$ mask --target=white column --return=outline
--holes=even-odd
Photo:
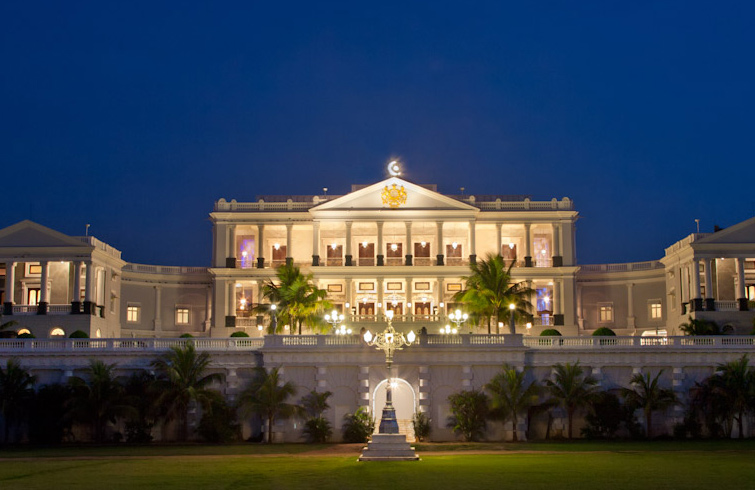
[[[154,286],[155,294],[155,309],[154,313],[153,324],[156,337],[158,333],[162,331],[161,324],[161,286]]]
[[[353,291],[352,278],[345,278],[345,300],[347,304],[348,302],[349,307],[345,309],[349,310],[344,312],[345,317],[350,320],[351,312],[351,307],[356,305],[354,303]]]
[[[6,262],[5,289],[5,304],[14,304],[15,276],[15,270],[16,262]]]
[[[561,223],[553,223],[553,256],[561,256],[561,248],[560,239]]]
[[[412,221],[405,221],[405,249],[404,256],[413,256],[412,232]],[[407,262],[407,266],[411,264]]]
[[[376,222],[377,228],[377,249],[376,253],[377,257],[378,265],[382,265],[381,259],[384,255],[383,242],[383,222]]]
[[[229,233],[228,242],[228,252],[227,257],[235,259],[237,258],[236,235],[236,225],[229,225],[228,228],[228,235]]]
[[[531,261],[532,256],[531,249],[531,223],[525,223],[524,226],[525,231],[524,235],[525,249],[525,257],[529,257]]]
[[[40,289],[40,303],[44,303],[44,306],[40,306],[40,308],[45,308],[49,303],[49,293],[48,289],[49,277],[49,261],[40,261],[41,268]]]
[[[86,262],[85,281],[85,301],[90,303],[93,301],[94,285],[94,280],[95,278],[93,262],[91,260]]]
[[[693,258],[692,262],[692,266],[691,277],[692,283],[691,300],[697,299],[701,298],[700,282],[699,267],[699,259]]]
[[[345,258],[346,262],[353,260],[352,249],[352,228],[353,222],[347,220],[345,223],[346,236],[345,241],[346,239],[345,246],[345,256],[349,256],[349,258]],[[347,264],[350,265],[352,264]]]
[[[712,277],[712,259],[708,258],[703,259],[705,271],[705,298],[713,298]]]
[[[580,330],[581,328],[582,330],[584,321],[582,307],[582,286],[578,284],[576,288],[577,319]]]
[[[83,262],[79,261],[75,261],[73,265],[74,265],[73,289],[71,302],[80,303],[81,299],[81,292],[80,294],[81,286],[81,274]]]
[[[385,306],[384,301],[384,278],[380,277],[376,280],[378,303],[380,306],[376,305],[375,315],[381,315]]]
[[[227,316],[236,316],[236,285],[235,281],[232,281],[227,284],[228,289]]]
[[[634,284],[630,282],[627,285],[627,299],[628,303],[627,326],[629,328],[635,328],[635,318],[633,300],[633,290]]]
[[[317,221],[313,221],[313,232],[312,237],[313,235],[312,247],[313,265],[319,265],[319,261],[320,233],[320,223]],[[317,259],[314,258],[317,257]]]
[[[412,301],[413,292],[412,277],[405,277],[406,291],[406,306],[405,304],[406,309],[405,314],[407,315],[407,319],[411,322],[413,310],[413,299]]]
[[[502,253],[502,223],[497,223],[495,224],[496,230],[496,255],[501,255]]]
[[[552,297],[553,305],[553,311],[554,315],[559,315],[563,313],[562,308],[562,297],[561,280],[554,280],[553,291],[553,299]]]
[[[438,278],[437,281],[438,286],[437,297],[437,303],[436,303],[438,310],[438,316],[440,319],[443,315],[443,309],[440,304],[444,302],[444,287],[445,287],[443,278]]]
[[[470,256],[476,256],[476,231],[475,220],[469,220],[469,240]],[[500,249],[499,252],[500,254]]]
[[[212,305],[211,301],[212,295],[212,288],[208,287],[206,290],[206,307],[204,325],[204,331],[208,331],[211,325],[212,319]]]
[[[292,241],[292,233],[293,223],[286,223],[286,258],[293,258]]]
[[[737,292],[737,300],[741,300],[746,298],[745,285],[745,279],[744,266],[745,258],[736,258],[736,264],[737,286],[736,290]]]
[[[445,254],[444,240],[443,235],[443,222],[439,220],[436,224],[437,229],[436,233],[437,241],[437,255],[442,261]]]
[[[257,227],[258,230],[257,235],[257,239],[255,244],[256,248],[256,255],[259,264],[259,258],[264,262],[264,254],[265,256],[264,247],[264,224],[258,224]]]

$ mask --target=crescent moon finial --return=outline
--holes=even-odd
[[[398,161],[394,160],[392,160],[388,165],[387,169],[390,176],[397,176],[401,175],[400,167]]]

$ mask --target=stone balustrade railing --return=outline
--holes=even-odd
[[[664,265],[659,261],[647,261],[645,262],[624,263],[602,264],[588,264],[579,266],[582,272],[627,272],[659,269],[663,269]]]
[[[200,274],[207,273],[207,267],[194,267],[172,266],[166,266],[130,263],[128,263],[123,267],[123,271],[130,272],[148,273],[155,274]]]
[[[97,353],[165,351],[173,347],[182,347],[192,342],[199,351],[254,351],[263,348],[329,348],[365,346],[360,335],[268,335],[264,337],[245,338],[141,339],[0,339],[0,353],[10,354],[83,352],[93,354]],[[451,335],[429,334],[418,337],[416,344],[430,348],[457,347],[477,348],[494,346],[523,347],[532,349],[597,350],[624,349],[707,349],[752,348],[755,352],[755,336],[690,336],[656,337],[626,336],[618,337],[540,337],[487,334],[463,334]]]
[[[715,310],[720,311],[739,311],[739,301],[715,301]]]

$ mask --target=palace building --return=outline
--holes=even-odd
[[[120,251],[92,237],[70,237],[27,220],[0,231],[0,263],[4,263],[3,313],[39,338],[66,336],[79,329],[94,337],[175,337],[187,333],[197,337],[227,337],[236,330],[262,337],[268,320],[252,313],[253,306],[264,301],[260,285],[274,277],[277,266],[290,262],[311,273],[351,329],[376,328],[388,310],[393,311],[395,327],[401,331],[425,329],[433,334],[449,323],[448,314],[459,308],[452,297],[463,288],[470,264],[491,254],[500,254],[511,264],[514,282],[523,282],[532,289],[533,321],[519,327],[519,333],[536,336],[545,328],[555,328],[566,336],[589,335],[599,327],[609,327],[619,335],[673,335],[689,316],[707,318],[746,334],[751,330],[755,297],[755,218],[711,234],[693,234],[670,246],[659,260],[639,263],[577,265],[575,227],[578,215],[570,198],[533,201],[527,196],[495,195],[443,195],[432,185],[419,185],[394,176],[372,185],[356,186],[346,195],[262,196],[253,202],[219,199],[210,215],[213,226],[213,254],[210,268],[133,264],[122,260]],[[487,328],[463,324],[460,332],[487,333]],[[507,322],[492,325],[492,333],[508,333]]]

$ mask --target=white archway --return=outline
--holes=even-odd
[[[410,383],[403,379],[399,378],[392,378],[392,399],[396,414],[396,418],[399,423],[400,433],[405,434],[409,440],[413,440],[414,436],[411,421],[418,406],[416,393]],[[386,386],[387,380],[382,380],[375,388],[372,393],[372,412],[375,418],[377,432],[381,415],[386,402]]]

